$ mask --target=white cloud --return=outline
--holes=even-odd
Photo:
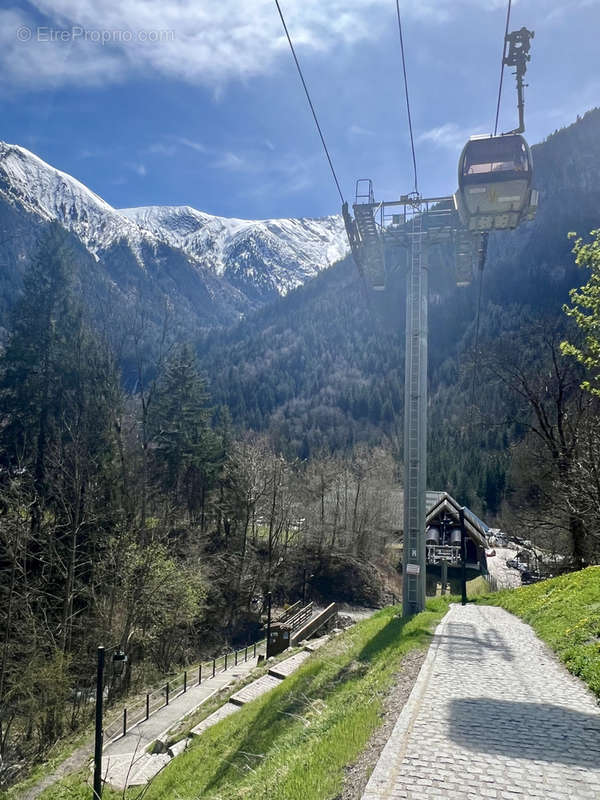
[[[578,0],[567,4],[560,4],[548,13],[543,16],[537,24],[538,27],[543,27],[552,26],[563,22],[567,18],[575,13],[584,9],[600,8],[600,0]]]
[[[18,9],[0,12],[0,60],[4,72],[20,85],[31,86],[73,84],[91,85],[123,81],[133,72],[145,72],[149,69],[164,75],[203,84],[216,90],[229,80],[250,78],[268,72],[288,46],[272,0],[222,0],[218,3],[205,0],[31,0],[30,4],[41,16],[35,19],[33,15]],[[288,24],[298,48],[324,51],[375,35],[373,25],[364,23],[369,9],[381,4],[381,0],[308,0],[288,0],[284,5]]]
[[[205,145],[201,142],[184,137],[174,137],[174,141],[178,144],[184,146],[193,150],[197,152],[205,154],[209,152]]]
[[[0,62],[5,76],[20,86],[98,85],[125,81],[132,73],[145,74],[149,71],[209,86],[217,98],[227,81],[267,74],[278,59],[289,56],[287,43],[273,0],[102,0],[30,0],[29,7],[38,11],[38,19],[21,10],[0,11]],[[389,25],[394,23],[393,4],[385,0],[285,0],[282,5],[290,31],[301,56],[307,51],[332,52],[365,40],[376,40]],[[401,0],[405,19],[424,19],[431,23],[441,24],[450,17],[473,8],[488,12],[504,6],[506,0]],[[49,30],[58,31],[66,40],[50,41]],[[31,40],[26,42],[26,29],[31,30]],[[40,24],[45,30],[40,40]]]
[[[470,136],[481,131],[467,130],[458,126],[456,123],[450,122],[428,130],[418,135],[417,140],[418,144],[427,142],[439,147],[455,150],[461,149]]]
[[[224,169],[232,171],[242,171],[247,170],[250,166],[246,160],[233,152],[226,152],[220,156],[212,165],[214,167],[220,169]]]
[[[352,124],[347,130],[348,136],[353,137],[371,137],[376,135],[374,131],[368,129],[356,124]]]
[[[142,163],[129,163],[127,166],[140,177],[145,177],[147,173],[147,167]]]

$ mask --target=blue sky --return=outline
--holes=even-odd
[[[323,215],[339,211],[339,201],[283,33],[273,0],[43,0],[11,3],[5,0],[0,11],[0,139],[26,146],[55,166],[77,177],[116,207],[156,204],[188,204],[210,213],[249,218]],[[395,0],[281,0],[345,196],[352,197],[356,177],[373,177],[378,198],[390,199],[413,188],[395,13]],[[493,125],[506,0],[402,0],[403,19],[421,191],[431,196],[455,190],[456,162],[462,145],[471,133],[488,132]],[[514,0],[511,29],[524,25],[535,30],[526,98],[527,136],[532,145],[600,102],[600,0]],[[513,78],[507,70],[501,119],[503,130],[516,126],[516,95]]]

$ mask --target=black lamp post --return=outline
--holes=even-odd
[[[97,648],[97,669],[96,692],[95,727],[94,769],[93,788],[93,800],[102,800],[102,760],[103,730],[102,726],[103,714],[104,673],[105,659],[105,649],[102,645]],[[127,656],[122,650],[118,650],[113,653],[112,662],[113,674],[118,677],[122,676],[127,660]]]
[[[465,511],[464,507],[461,507],[459,512],[460,516],[461,538],[461,603],[464,607],[467,603],[466,576],[466,541],[465,518]]]
[[[267,594],[267,621],[266,644],[266,658],[270,657],[269,656],[270,642],[271,620],[272,595],[270,591]]]

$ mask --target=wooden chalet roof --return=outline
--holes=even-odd
[[[427,492],[427,506],[426,525],[431,524],[441,513],[446,512],[458,525],[460,518],[460,505],[453,497],[446,492]],[[465,526],[467,534],[472,539],[482,548],[487,548],[487,536],[488,526],[481,520],[469,509],[465,507]]]

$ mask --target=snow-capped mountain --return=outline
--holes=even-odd
[[[139,227],[121,215],[100,197],[71,176],[52,167],[34,154],[22,147],[0,142],[0,193],[5,199],[29,213],[37,215],[47,221],[58,221],[76,235],[94,256],[101,250],[107,249],[114,242],[125,237],[131,242],[139,243],[140,235]]]
[[[171,245],[182,249],[192,258],[200,260],[217,274],[266,292],[274,291],[283,295],[347,255],[348,248],[342,219],[338,215],[319,219],[286,219],[253,221],[215,217],[186,206],[169,207],[151,206],[131,209],[121,209],[120,213],[138,224],[142,229],[168,241]]]
[[[77,238],[96,263],[106,268],[112,282],[131,288],[132,275],[123,274],[123,262],[116,271],[112,262],[118,252],[121,263],[128,252],[131,270],[149,275],[168,293],[167,284],[178,283],[173,268],[173,261],[183,283],[189,283],[192,272],[195,282],[203,282],[205,291],[217,306],[231,306],[237,313],[275,296],[285,294],[344,256],[347,248],[341,216],[333,216],[320,219],[290,219],[255,221],[215,217],[187,206],[115,209],[77,180],[51,166],[25,148],[0,142],[0,200],[11,213],[25,214],[32,223],[58,222]],[[193,306],[194,300],[189,294],[189,286],[173,286],[174,293],[186,295]],[[26,259],[27,253],[20,252],[20,260]]]

